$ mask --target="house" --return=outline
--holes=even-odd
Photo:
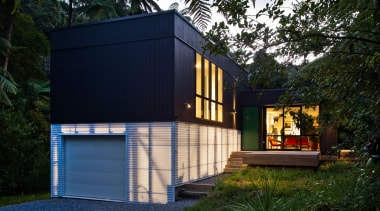
[[[243,86],[234,88],[233,83],[242,70],[233,60],[224,56],[214,56],[204,52],[200,41],[204,42],[200,32],[175,10],[121,18],[74,26],[55,30],[51,37],[51,197],[68,197],[142,203],[161,203],[174,202],[176,187],[221,173],[232,151],[249,150],[313,150],[307,145],[302,143],[303,138],[318,137],[321,141],[317,149],[323,149],[323,139],[315,134],[304,134],[297,130],[291,119],[279,119],[280,113],[274,113],[272,106],[278,99],[279,93],[269,91],[261,100],[257,100],[256,93]],[[285,140],[293,137],[294,144],[288,146]],[[277,146],[270,144],[269,140],[277,140]],[[300,104],[293,109],[303,109]],[[313,117],[318,114],[312,112]]]
[[[146,203],[165,203],[175,201],[175,188],[190,181],[194,181],[221,173],[231,152],[240,150],[240,127],[238,102],[240,90],[232,86],[235,76],[241,72],[241,68],[228,57],[205,55],[201,47],[201,33],[175,10],[109,20],[58,29],[51,34],[51,169],[52,173],[51,190],[53,197],[70,197]]]
[[[332,146],[338,144],[338,130],[331,127],[325,128],[323,133],[319,133],[319,125],[317,119],[319,115],[320,109],[323,109],[323,105],[312,108],[306,108],[301,102],[295,103],[290,107],[277,110],[274,107],[281,95],[285,94],[286,89],[273,89],[269,90],[243,91],[240,94],[240,104],[242,112],[242,141],[241,139],[242,150],[248,151],[251,150],[290,150],[313,151],[320,151],[322,155],[328,154]],[[310,118],[309,125],[312,128],[308,128],[305,120],[299,121],[298,128],[296,122],[290,112],[306,114]]]

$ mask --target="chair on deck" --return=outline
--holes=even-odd
[[[282,143],[282,142],[278,140],[273,139],[273,137],[268,137],[268,139],[271,145],[271,149],[274,147],[280,147],[281,149]]]

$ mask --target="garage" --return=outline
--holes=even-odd
[[[125,201],[125,169],[126,165],[125,152],[125,136],[82,135],[75,136],[63,136],[64,152],[64,195],[68,197],[73,197],[95,199],[119,201]]]

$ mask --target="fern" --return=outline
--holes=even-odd
[[[211,4],[206,0],[185,0],[185,4],[189,4],[190,3],[189,7],[189,11],[190,13],[193,17],[193,21],[195,25],[197,25],[200,30],[204,31],[207,27],[208,23],[212,22],[211,21]]]
[[[17,92],[17,88],[15,84],[16,83],[14,83],[6,77],[6,75],[10,75],[7,71],[5,75],[4,73],[5,71],[0,66],[0,102],[8,105],[12,105],[12,104],[8,96],[9,93],[14,94],[18,93]],[[11,78],[13,79],[12,76]]]

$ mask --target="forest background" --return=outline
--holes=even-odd
[[[256,14],[249,12],[257,5],[255,0],[216,0],[212,1],[196,0],[183,0],[187,8],[179,9],[174,0],[170,8],[177,9],[203,32],[206,39],[214,42],[204,43],[204,48],[215,54],[227,54],[237,61],[245,70],[236,81],[236,86],[246,82],[252,89],[288,88],[288,92],[280,100],[279,107],[290,105],[292,102],[302,100],[306,106],[324,105],[318,120],[322,126],[336,127],[340,130],[339,144],[332,153],[341,148],[355,150],[361,158],[361,163],[357,166],[373,173],[369,177],[372,183],[378,185],[380,145],[380,73],[380,0],[305,0],[292,4],[289,12],[289,6],[285,7],[282,0],[276,0],[266,6]],[[0,0],[0,196],[47,191],[50,187],[50,62],[49,58],[50,34],[54,28],[162,10],[154,0],[71,0],[67,1],[49,0]],[[210,25],[214,12],[220,13],[225,20]],[[260,21],[260,17],[264,17],[271,22],[277,22],[276,28]]]

